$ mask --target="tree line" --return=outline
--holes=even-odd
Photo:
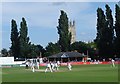
[[[98,53],[99,51],[98,55],[102,58],[111,58],[120,56],[120,50],[119,52],[120,48],[120,8],[116,3],[115,8],[115,23],[114,21],[112,13],[112,11],[109,6],[109,5],[106,4],[105,6],[106,10],[104,14],[104,11],[100,8],[98,8],[97,11],[97,35],[95,41],[96,45],[97,43]]]
[[[58,20],[58,24],[57,28],[59,36],[58,42],[55,43],[49,42],[47,46],[44,48],[40,45],[31,44],[30,39],[28,36],[28,29],[27,24],[25,18],[22,18],[22,20],[20,24],[20,31],[18,32],[16,21],[12,19],[11,24],[11,38],[10,36],[11,41],[11,45],[9,53],[16,58],[22,58],[20,57],[27,58],[32,58],[38,56],[49,56],[60,52],[75,51],[86,54],[86,55],[88,54],[91,58],[95,59],[99,58],[109,58],[118,57],[120,54],[119,49],[120,51],[120,8],[116,3],[115,8],[115,24],[114,22],[112,14],[112,10],[110,9],[109,5],[105,4],[106,11],[104,15],[104,11],[100,8],[97,9],[97,28],[96,26],[97,31],[96,40],[95,38],[93,42],[84,43],[86,42],[78,41],[74,42],[76,43],[71,44],[71,34],[68,30],[68,25],[69,27],[68,21],[69,23],[69,19],[67,16],[66,11],[65,13],[62,9],[61,12],[60,10],[61,14]],[[4,52],[8,52],[4,49],[3,50]]]
[[[30,38],[28,36],[28,29],[26,21],[24,17],[23,17],[21,22],[20,25],[20,29],[19,30],[21,31],[18,31],[17,26],[17,24],[15,20],[13,19],[12,18],[11,25],[11,38],[10,36],[11,41],[10,54],[9,52],[10,55],[15,57],[16,58],[33,58],[40,55],[40,52],[43,52],[42,54],[44,54],[44,48],[40,45],[36,45],[31,43],[30,40]],[[4,50],[5,52],[5,49]]]

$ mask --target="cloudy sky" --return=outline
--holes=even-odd
[[[26,19],[28,28],[28,36],[30,37],[30,41],[35,44],[39,44],[43,46],[44,47],[50,42],[57,42],[58,38],[58,35],[56,26],[58,25],[58,21],[60,14],[60,10],[64,10],[67,14],[70,21],[75,20],[76,24],[76,40],[79,41],[84,41],[86,42],[94,40],[96,36],[96,11],[98,7],[101,7],[105,12],[105,6],[106,2],[3,2],[2,5],[2,29],[0,32],[1,34],[2,32],[2,48],[6,48],[8,49],[11,45],[10,37],[11,27],[11,21],[12,19],[16,20],[18,29],[19,30],[22,17],[23,17]],[[115,4],[118,2],[110,2],[108,3],[112,10],[114,16],[115,10]]]

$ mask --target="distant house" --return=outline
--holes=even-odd
[[[82,59],[87,55],[82,54],[78,52],[61,52],[57,54],[55,54],[53,55],[48,57],[49,60],[52,61],[60,61],[64,62],[73,61],[82,61]]]

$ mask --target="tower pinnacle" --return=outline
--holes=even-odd
[[[71,34],[71,44],[75,42],[76,40],[76,30],[75,25],[75,21],[70,21],[69,24],[69,31]]]

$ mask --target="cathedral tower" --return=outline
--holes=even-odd
[[[75,42],[76,40],[76,30],[75,25],[75,21],[70,21],[69,24],[69,32],[71,32],[71,44]]]

